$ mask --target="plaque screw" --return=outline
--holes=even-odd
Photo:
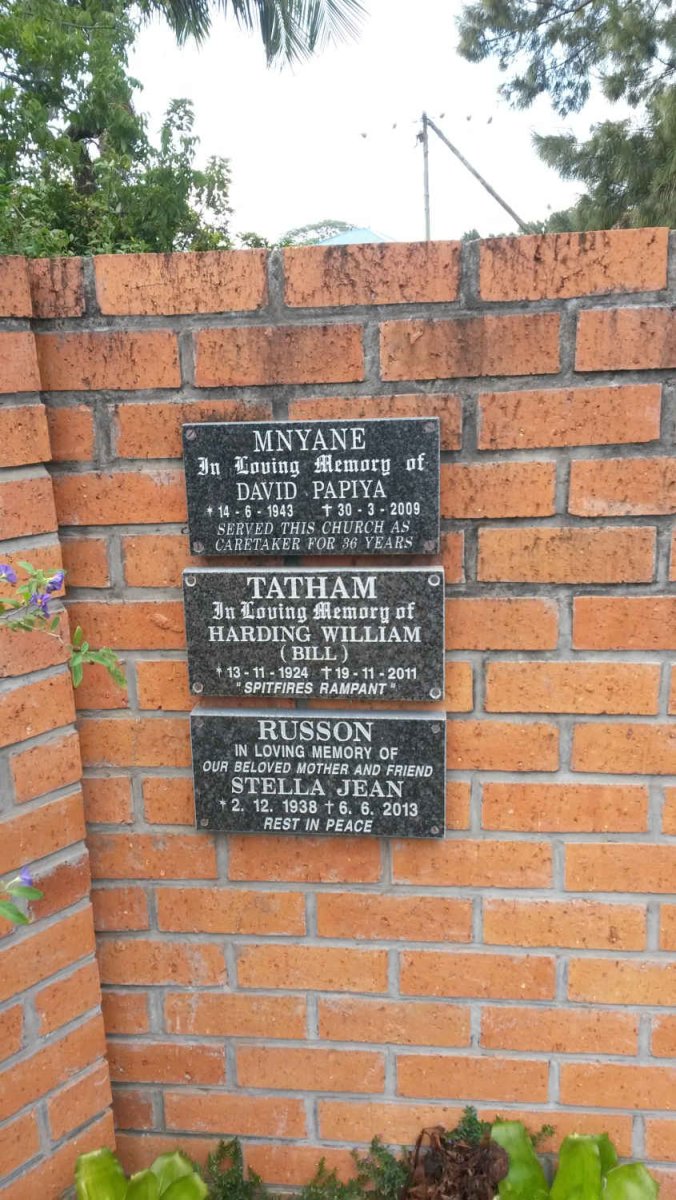
[[[441,729],[440,725],[436,724],[432,726],[432,732],[434,733],[438,733],[442,730]]]
[[[430,831],[433,835],[437,835],[439,832],[439,827],[436,825],[434,825],[430,827]]]
[[[432,574],[428,578],[428,582],[429,586],[435,587],[439,585],[441,581],[441,576]]]
[[[208,818],[201,818],[200,821],[200,826],[204,827],[208,826]]]
[[[195,541],[193,544],[193,552],[197,554],[202,554],[205,548],[203,543],[199,541]]]
[[[425,431],[429,433],[435,432],[437,427],[435,422],[429,420],[425,425]]]
[[[423,553],[437,553],[437,543],[434,541],[425,541],[423,544]]]
[[[192,428],[188,428],[185,433],[186,440],[190,440],[191,441],[196,439],[197,434],[196,429]]]
[[[195,731],[200,731],[204,728],[204,723],[202,719],[197,717],[192,717],[192,726]]]
[[[204,689],[203,683],[199,682],[194,682],[192,685],[192,691],[198,694],[202,693]]]
[[[433,700],[437,700],[441,698],[442,694],[441,689],[435,687],[430,689],[430,696]]]
[[[185,578],[185,583],[187,587],[194,587],[196,584],[196,577],[193,575],[187,575]]]

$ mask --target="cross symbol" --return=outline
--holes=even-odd
[[[206,510],[206,513],[210,516],[212,515],[214,510],[212,506],[208,506]]]
[[[219,664],[216,668],[216,672],[219,677],[220,678],[223,669],[222,668]]]

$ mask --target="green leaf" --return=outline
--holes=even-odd
[[[178,1150],[158,1156],[151,1165],[150,1169],[157,1178],[159,1186],[159,1195],[163,1196],[168,1187],[177,1180],[181,1179],[194,1173],[193,1165],[183,1153]]]
[[[83,639],[83,632],[82,628],[78,625],[75,630],[72,639],[73,645],[78,648],[81,644]]]
[[[549,1192],[545,1175],[529,1136],[522,1122],[496,1120],[491,1127],[491,1137],[506,1150],[509,1157],[510,1167],[507,1177],[499,1182],[498,1189],[501,1200],[547,1200]]]
[[[25,925],[29,924],[29,920],[24,913],[22,913],[18,907],[10,901],[4,900],[0,900],[0,916],[4,917],[16,925]]]
[[[122,1168],[116,1156],[109,1149],[103,1148],[80,1156],[77,1161],[75,1173],[76,1200],[125,1200],[127,1189],[127,1182]]]
[[[607,1133],[604,1133],[594,1138],[598,1147],[600,1156],[602,1177],[604,1179],[611,1170],[617,1166],[618,1162],[618,1156],[615,1148]]]
[[[616,1167],[608,1173],[603,1194],[604,1200],[657,1200],[659,1189],[657,1184],[642,1163],[634,1163]]]
[[[60,618],[57,614],[52,620],[50,624],[50,630],[54,630],[59,626]]]
[[[193,1172],[190,1176],[186,1176],[174,1182],[164,1191],[160,1193],[162,1200],[203,1200],[208,1194],[208,1188],[200,1176]]]
[[[43,892],[36,888],[22,883],[16,879],[5,885],[5,889],[9,894],[18,896],[22,898],[31,899],[41,899],[43,896]]]
[[[157,1200],[160,1194],[158,1181],[156,1175],[150,1170],[144,1170],[132,1176],[128,1185],[125,1200]]]
[[[81,683],[83,678],[83,665],[80,655],[73,655],[70,661],[70,665],[73,684],[74,687],[78,687]]]
[[[596,1137],[580,1135],[570,1135],[564,1139],[559,1151],[558,1169],[551,1188],[551,1200],[599,1200],[601,1193],[601,1156]]]

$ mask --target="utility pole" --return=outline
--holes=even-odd
[[[440,139],[462,164],[478,181],[484,188],[510,216],[524,233],[530,232],[528,225],[518,215],[511,207],[468,161],[427,114],[422,113],[422,134],[421,139],[423,143],[424,161],[426,234],[429,241],[429,201],[428,128],[432,129]]]
[[[427,114],[423,111],[422,118],[422,130],[421,137],[423,148],[424,182],[424,203],[425,225],[425,240],[430,241],[431,235],[430,200],[429,173],[429,152],[428,119]]]

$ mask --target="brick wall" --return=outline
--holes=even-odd
[[[45,898],[32,906],[34,923],[18,930],[0,918],[0,1197],[5,1200],[43,1200],[60,1195],[70,1184],[77,1153],[113,1141],[111,1098],[98,970],[95,959],[88,855],[84,844],[85,830],[79,741],[75,726],[74,698],[62,643],[55,638],[14,633],[0,629],[0,878],[7,880],[27,865]],[[51,460],[50,435],[55,431],[39,395],[40,382],[30,318],[45,278],[42,265],[30,267],[17,258],[1,261],[0,274],[0,562],[9,562],[22,574],[17,562],[24,559],[45,570],[62,566],[52,485],[45,464]],[[68,618],[63,614],[59,633],[68,636]]]
[[[51,474],[72,619],[124,657],[130,683],[126,694],[92,668],[77,695],[94,908],[119,1147],[131,1167],[180,1140],[198,1157],[223,1132],[243,1135],[248,1161],[275,1184],[298,1184],[323,1152],[331,1165],[345,1166],[349,1148],[379,1133],[390,1142],[409,1141],[423,1122],[454,1120],[464,1103],[554,1124],[558,1132],[607,1128],[622,1151],[656,1162],[669,1200],[676,1192],[676,903],[676,691],[668,655],[676,648],[676,559],[669,515],[676,509],[676,460],[673,449],[676,332],[666,230],[639,230],[453,245],[444,243],[175,256],[119,256],[32,266],[35,344],[51,439]],[[189,709],[180,573],[190,563],[179,437],[182,420],[396,415],[441,416],[443,553],[447,582],[447,696],[448,730],[447,837],[439,843],[208,835],[194,830],[186,713]],[[17,392],[30,377],[32,345],[21,321],[6,322],[7,392]],[[50,490],[45,469],[30,467],[10,475],[10,511],[35,520],[34,489]],[[35,677],[65,682],[58,664]]]

